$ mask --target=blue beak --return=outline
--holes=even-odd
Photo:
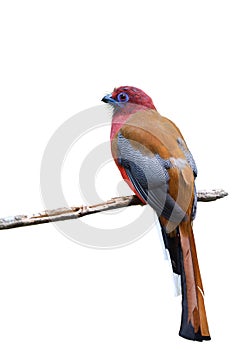
[[[103,102],[112,104],[116,104],[118,102],[113,99],[111,94],[107,94],[109,95],[104,96],[102,99]]]

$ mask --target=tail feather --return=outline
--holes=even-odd
[[[181,273],[182,295],[182,313],[181,326],[179,334],[181,336],[188,339],[201,341],[204,340],[210,340],[210,336],[207,319],[204,302],[204,293],[198,262],[195,243],[191,223],[190,221],[184,221],[179,225],[180,247],[180,259]]]
[[[182,304],[182,314],[179,335],[187,339],[200,341],[205,340],[210,340],[210,335],[207,320],[204,302],[204,292],[199,267],[191,221],[189,220],[182,221],[179,226],[171,233],[167,234],[163,220],[160,217],[160,221],[164,243],[166,248],[169,252],[171,260],[172,268],[174,273],[181,276]]]

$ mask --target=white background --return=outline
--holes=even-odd
[[[172,119],[181,129],[197,162],[199,170],[197,185],[199,189],[224,187],[231,194],[232,144],[232,72],[232,1],[147,1],[140,2],[118,1],[13,1],[1,1],[0,10],[1,51],[0,58],[0,138],[1,160],[0,185],[0,216],[36,212],[43,209],[40,191],[40,164],[44,149],[55,130],[67,119],[78,112],[98,104],[105,93],[120,85],[133,85],[141,88],[151,95],[160,113]],[[217,202],[198,205],[198,215],[194,228],[201,270],[205,289],[207,310],[212,341],[201,344],[185,340],[178,336],[180,321],[180,298],[174,298],[169,270],[163,258],[155,229],[135,243],[123,248],[108,251],[89,249],[74,243],[63,236],[50,224],[0,232],[0,348],[4,350],[13,349],[113,349],[166,349],[170,346],[181,349],[209,349],[232,349],[232,291],[232,200],[230,196]],[[102,196],[108,198],[116,194],[116,186],[121,177],[113,166],[105,192],[106,178],[98,178],[97,185]],[[82,198],[72,196],[76,189],[71,190],[64,176],[64,182],[72,204],[82,204]],[[70,172],[66,170],[67,181],[78,169],[69,162]],[[99,218],[91,216],[92,224]],[[95,148],[95,138],[89,140]],[[109,131],[106,127],[106,140]]]

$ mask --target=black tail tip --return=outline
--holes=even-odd
[[[182,330],[180,330],[179,335],[180,336],[186,339],[195,341],[199,341],[199,342],[211,340],[211,338],[208,334],[207,336],[202,335],[200,330],[197,330],[199,331],[195,333],[193,328],[192,326],[192,330],[190,333],[190,329]]]

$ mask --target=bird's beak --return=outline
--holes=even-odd
[[[109,94],[107,95],[102,98],[102,102],[113,104],[116,104],[116,101],[113,99],[111,94]]]

